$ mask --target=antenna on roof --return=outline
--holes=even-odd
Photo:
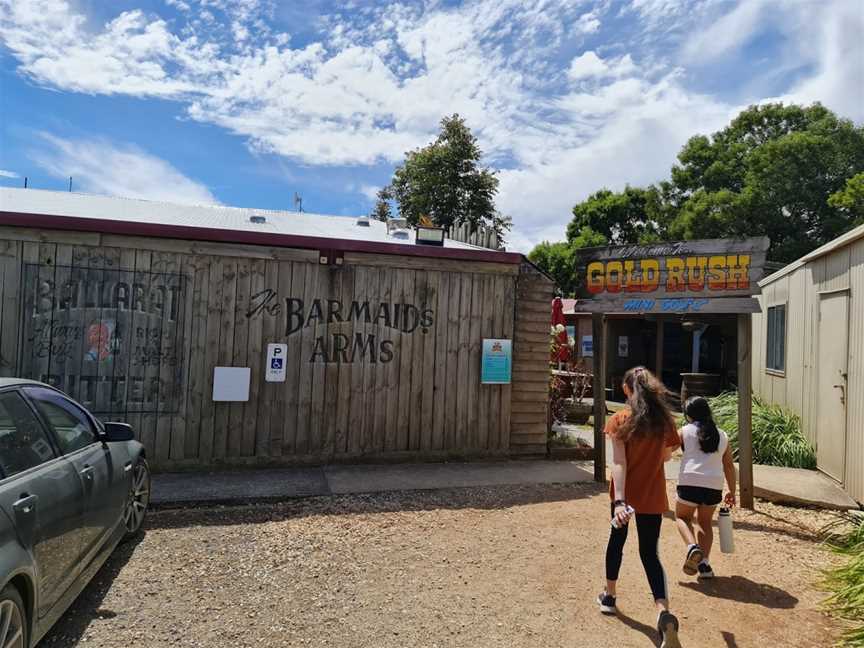
[[[296,191],[294,194],[294,204],[295,210],[302,213],[303,209],[302,208],[302,198]]]

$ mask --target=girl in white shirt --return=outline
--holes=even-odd
[[[679,432],[683,451],[677,489],[676,520],[678,529],[687,547],[687,554],[683,568],[685,574],[697,575],[701,579],[714,577],[709,561],[713,540],[712,522],[715,510],[723,498],[724,476],[730,490],[725,496],[725,504],[730,507],[735,504],[736,474],[727,435],[716,426],[708,401],[701,397],[692,397],[685,403],[684,412],[688,423]],[[694,535],[694,514],[698,533]]]

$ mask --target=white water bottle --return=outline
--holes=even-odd
[[[721,553],[734,553],[733,525],[730,508],[724,507],[720,507],[719,512],[718,522],[720,541]]]
[[[618,520],[617,516],[613,515],[611,522],[611,526],[617,529],[621,527],[621,525]],[[636,510],[631,506],[627,505],[624,511],[628,517],[632,517]]]

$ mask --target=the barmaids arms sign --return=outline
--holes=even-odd
[[[758,301],[751,297],[759,291],[758,282],[763,276],[769,239],[762,238],[704,240],[641,246],[619,246],[583,249],[578,252],[577,269],[580,277],[576,310],[584,312],[659,313],[713,313],[759,312]]]

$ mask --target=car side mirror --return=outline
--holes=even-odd
[[[129,424],[121,422],[108,422],[103,424],[104,428],[100,436],[101,442],[122,442],[134,440],[134,433],[133,428]]]

